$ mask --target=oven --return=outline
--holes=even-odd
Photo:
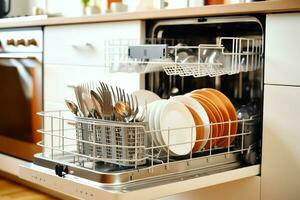
[[[19,30],[9,29],[1,30],[0,33],[1,48],[0,53],[0,107],[1,111],[0,118],[0,153],[4,154],[24,160],[31,161],[33,160],[33,155],[42,150],[36,144],[42,137],[34,133],[41,127],[41,120],[36,116],[36,112],[42,109],[42,82],[43,50],[43,33],[41,28],[32,28],[30,29],[17,29]]]

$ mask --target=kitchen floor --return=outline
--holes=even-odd
[[[31,189],[22,185],[18,184],[20,183],[12,182],[10,181],[1,177],[0,178],[0,200],[54,200],[56,199],[47,195]]]

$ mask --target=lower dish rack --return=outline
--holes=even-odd
[[[136,123],[130,123],[90,119],[74,117],[68,111],[51,111],[38,113],[44,120],[44,128],[38,131],[43,135],[43,140],[38,144],[43,147],[43,152],[35,155],[34,164],[56,170],[57,175],[62,176],[65,174],[70,174],[108,185],[118,186],[143,180],[150,180],[184,173],[189,174],[193,174],[194,172],[206,174],[215,170],[225,170],[229,168],[236,168],[246,163],[256,164],[258,154],[255,150],[257,143],[257,137],[260,120],[259,116],[253,116],[248,119],[244,119],[235,121],[223,122],[229,125],[233,123],[238,123],[238,133],[206,139],[190,141],[191,144],[205,140],[209,142],[213,140],[225,138],[229,141],[234,137],[234,141],[225,148],[221,147],[213,146],[190,153],[186,155],[175,156],[169,153],[167,149],[170,144],[160,145],[156,145],[153,139],[153,135],[160,131],[149,131],[147,127],[147,123],[142,122]],[[205,124],[202,126],[213,126],[217,124]],[[187,127],[183,129],[193,129],[198,127]],[[173,132],[170,128],[169,134]]]

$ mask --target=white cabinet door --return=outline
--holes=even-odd
[[[73,89],[67,86],[76,85],[82,83],[91,81],[95,82],[102,81],[114,86],[120,86],[130,93],[143,87],[143,78],[140,74],[134,73],[109,73],[102,67],[87,66],[69,65],[59,65],[45,64],[44,69],[44,110],[53,110],[66,109],[66,106],[64,104],[64,100],[67,99],[76,102],[75,95]]]
[[[66,86],[83,83],[90,81],[102,81],[116,86],[120,86],[129,92],[145,87],[144,86],[143,76],[135,73],[109,73],[109,69],[105,65],[105,42],[115,40],[119,41],[121,39],[127,42],[126,40],[133,40],[143,42],[145,37],[145,32],[144,21],[136,21],[116,22],[59,26],[53,26],[45,27],[44,35],[45,39],[45,46],[44,56],[45,60],[44,71],[44,110],[50,110],[64,108],[64,99],[75,100],[74,91]]]
[[[281,200],[285,199],[292,200],[300,200],[300,131],[299,127],[300,117],[299,118],[300,110],[300,87],[275,86],[269,85],[265,85],[264,104],[263,132],[262,161],[262,170],[261,174],[262,178],[262,191],[261,189],[262,200]]]
[[[145,36],[144,21],[126,21],[124,22],[113,22],[105,23],[85,24],[73,25],[55,26],[45,27],[44,31],[45,43],[44,49],[45,55],[45,63],[50,64],[62,64],[90,66],[104,66],[105,56],[105,47],[108,42],[113,40],[114,42],[122,40],[122,42],[126,44],[130,41],[144,42]]]
[[[296,13],[278,14],[273,14],[267,15],[266,22],[266,29],[265,70],[265,83],[272,84],[296,85],[300,85],[300,19],[300,12]]]

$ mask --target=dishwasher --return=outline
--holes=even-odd
[[[221,122],[230,130],[225,137],[227,145],[215,146],[209,145],[201,150],[190,152],[185,155],[175,156],[168,151],[161,152],[164,147],[157,145],[153,138],[154,134],[163,130],[150,130],[146,119],[144,122],[120,123],[107,120],[96,120],[73,116],[67,111],[46,111],[38,113],[43,119],[43,129],[38,131],[44,138],[39,144],[43,149],[42,153],[36,154],[33,164],[20,166],[21,177],[53,189],[59,189],[63,187],[66,193],[79,198],[94,199],[99,195],[105,199],[127,199],[140,197],[152,199],[164,196],[166,193],[158,193],[158,188],[167,185],[172,189],[172,184],[177,187],[186,187],[185,191],[197,189],[198,179],[212,175],[229,173],[235,170],[248,169],[249,175],[259,175],[260,171],[262,123],[264,54],[264,17],[258,16],[230,16],[228,17],[212,17],[157,20],[150,20],[146,22],[146,32],[144,41],[129,40],[110,40],[105,43],[105,66],[110,73],[126,72],[131,73],[140,73],[144,81],[143,89],[149,90],[155,93],[163,99],[185,94],[200,88],[213,88],[225,94],[235,107],[237,119]],[[196,127],[179,127],[176,131],[184,130],[192,132]],[[230,133],[232,126],[236,126],[236,132],[233,137]],[[169,135],[175,130],[169,129],[164,131]],[[179,191],[169,191],[168,195],[175,194]],[[211,128],[217,124],[203,124]],[[211,137],[209,142],[216,138]]]

